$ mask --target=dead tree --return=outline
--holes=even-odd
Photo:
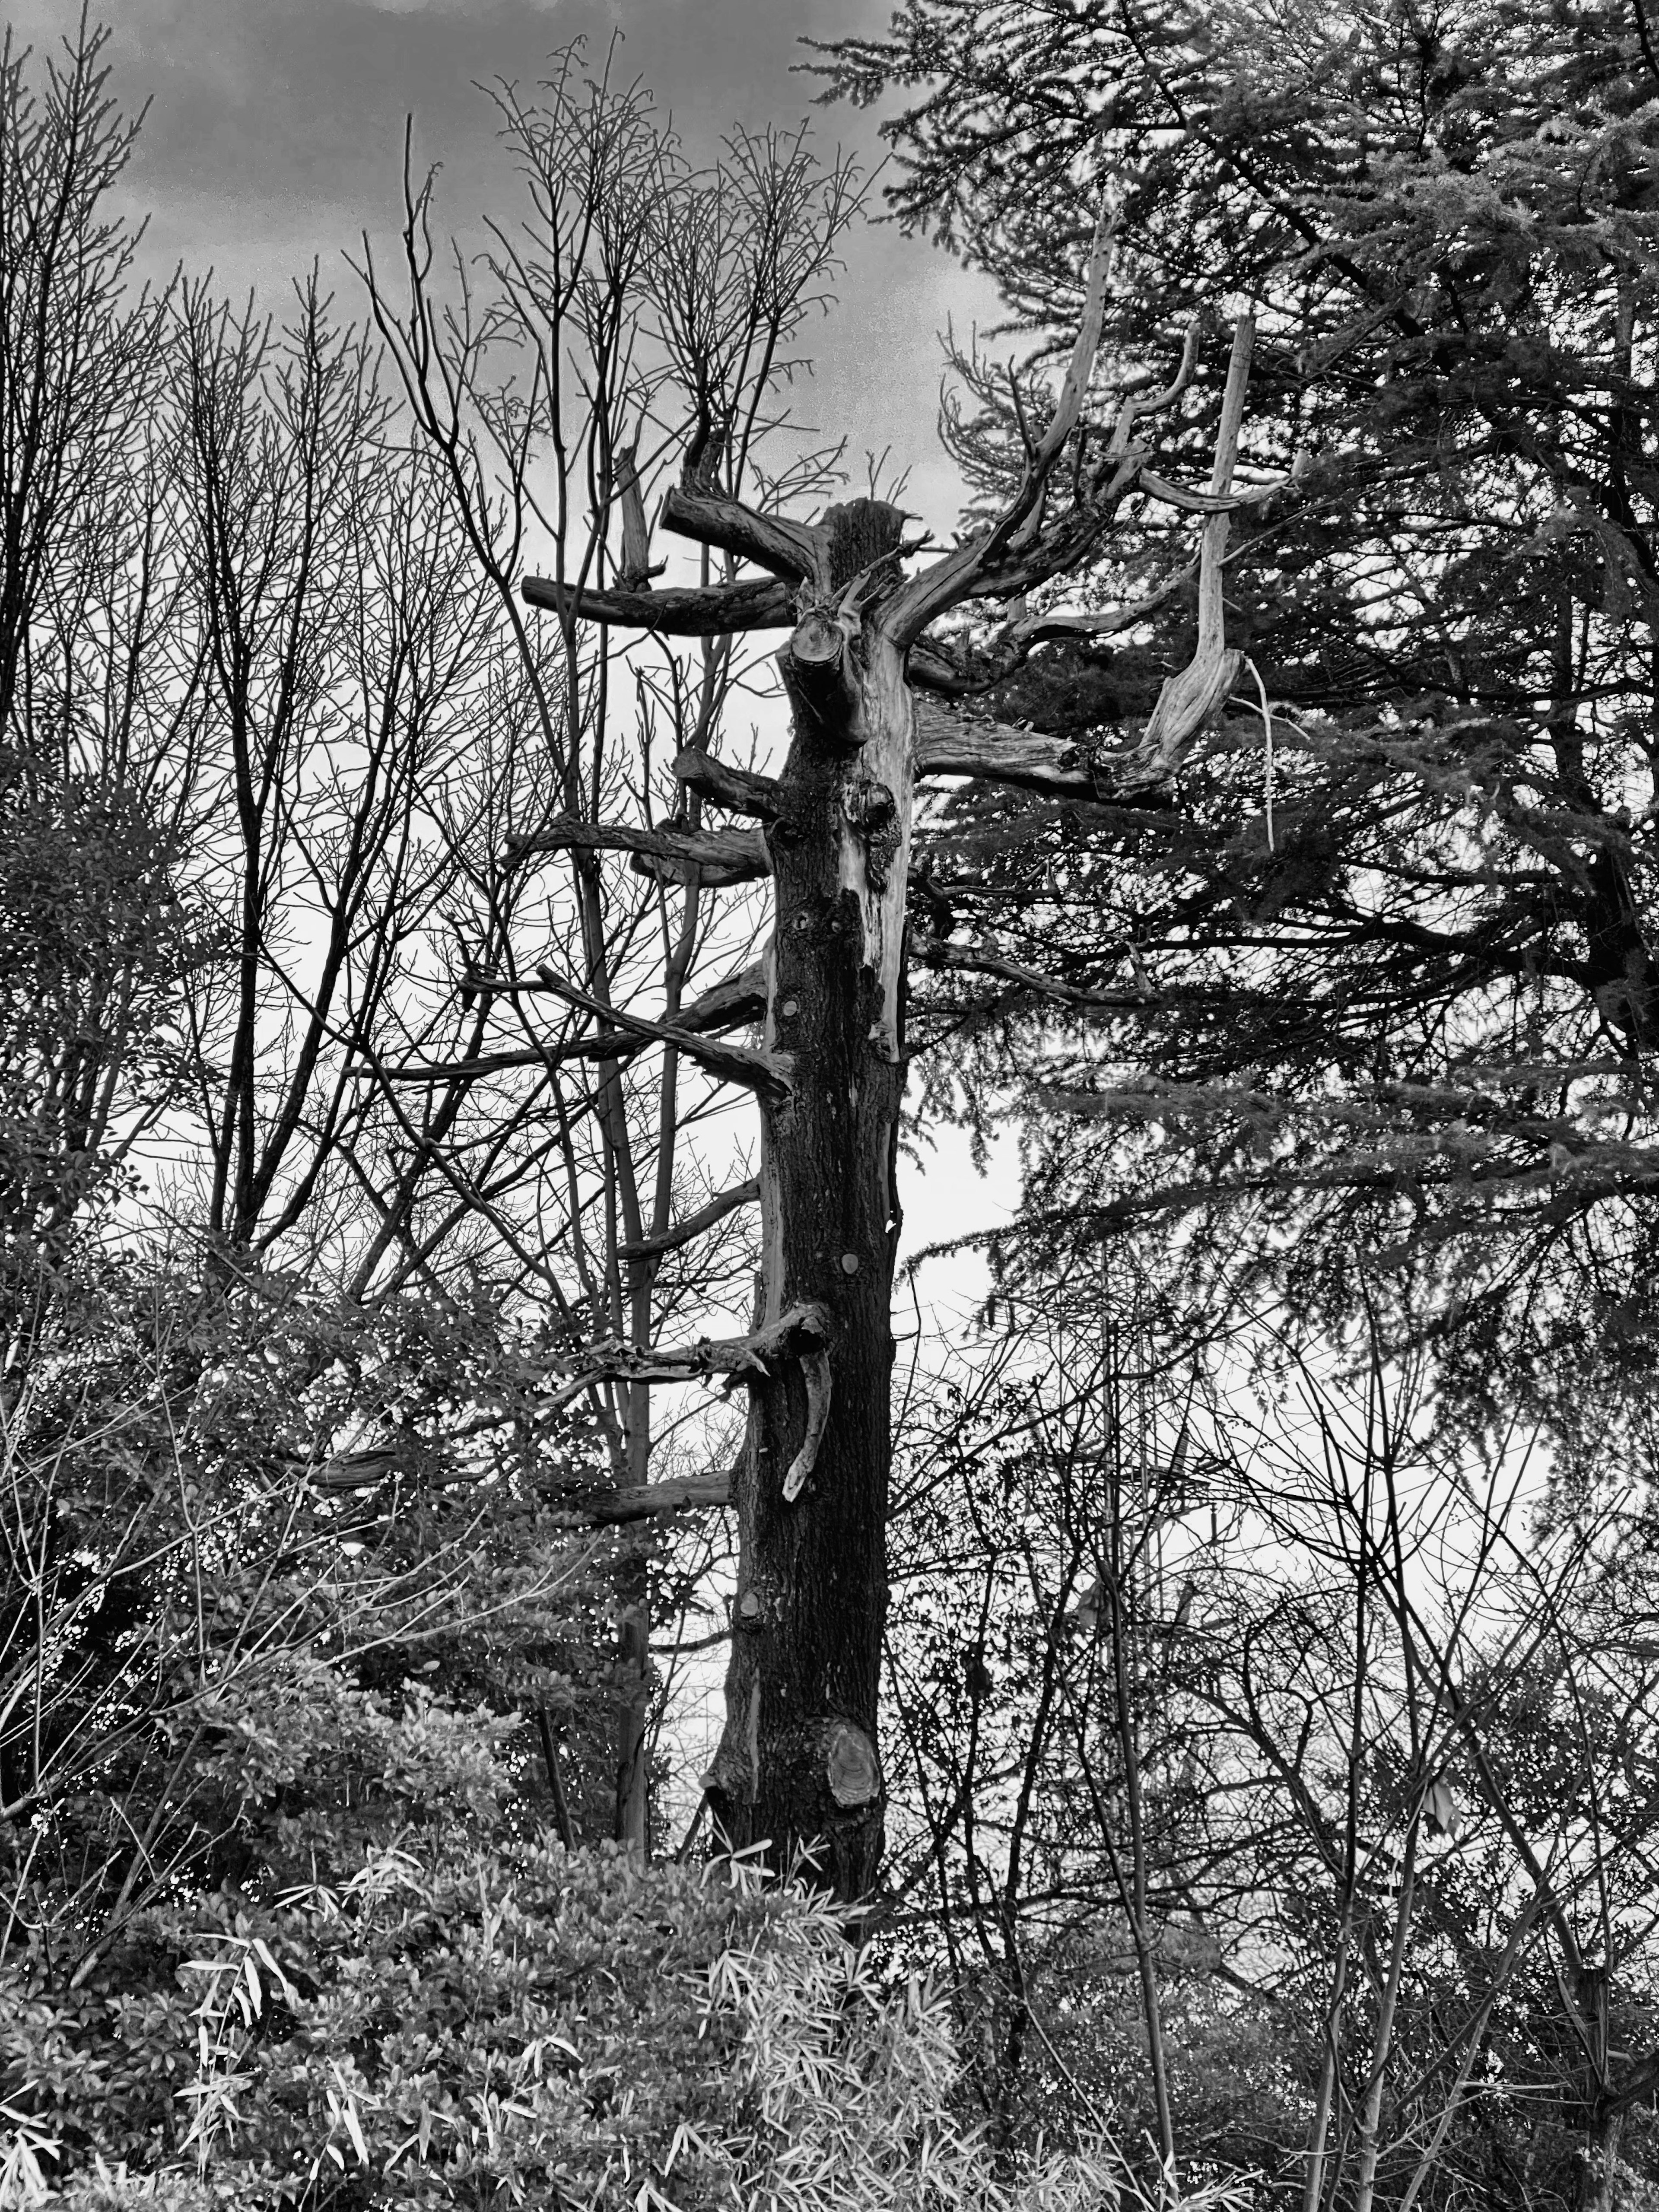
[[[975,684],[932,626],[969,601],[1013,603],[991,657],[1009,667],[1052,630],[1024,597],[1090,561],[1132,490],[1224,519],[1249,360],[1249,322],[1237,333],[1211,489],[1191,494],[1150,476],[1135,425],[1176,399],[1192,374],[1194,340],[1168,390],[1126,398],[1097,434],[1082,430],[1109,278],[1112,225],[1103,216],[1090,249],[1079,328],[1052,415],[1041,435],[1026,429],[1017,489],[994,522],[910,574],[901,510],[873,497],[830,507],[811,524],[759,513],[722,495],[698,439],[659,513],[665,528],[760,573],[708,589],[591,589],[530,578],[525,599],[559,616],[670,636],[719,636],[771,628],[788,632],[777,660],[792,708],[793,742],[776,778],[738,770],[699,750],[682,750],[674,765],[683,789],[755,825],[746,830],[629,832],[629,848],[703,869],[705,882],[771,878],[774,905],[761,1043],[745,1048],[593,1006],[623,1033],[649,1031],[690,1060],[753,1091],[759,1109],[762,1278],[753,1335],[642,1360],[637,1348],[595,1348],[585,1371],[679,1376],[719,1370],[749,1390],[747,1444],[734,1480],[740,1552],[724,1734],[706,1782],[714,1817],[738,1846],[768,1839],[775,1862],[816,1845],[821,1877],[848,1901],[870,1893],[882,1855],[884,1790],[876,1741],[890,1440],[891,1291],[902,1216],[895,1164],[905,1073],[906,904],[913,817],[922,778],[967,775],[1093,798],[1093,772],[1051,740],[931,707],[918,713],[918,692],[961,697]],[[1206,524],[1199,665],[1169,681],[1127,779],[1143,781],[1165,769],[1225,696],[1231,659],[1220,648],[1221,526]],[[1104,631],[1133,618],[1123,611],[1085,619]],[[603,830],[565,831],[600,843]]]
[[[456,921],[460,963],[449,980],[469,1025],[459,1048],[410,1051],[375,1078],[439,1172],[476,1206],[498,1176],[491,1109],[541,1173],[489,1227],[520,1259],[520,1311],[534,1316],[592,1427],[594,1460],[548,1469],[550,1498],[619,1530],[615,1835],[642,1853],[648,1837],[649,1614],[671,1579],[655,1517],[702,1474],[680,1464],[675,1424],[660,1420],[648,1352],[749,1270],[750,1216],[709,1188],[695,1140],[709,1065],[724,1079],[748,1063],[719,1038],[764,1011],[746,926],[713,895],[765,871],[758,834],[704,829],[665,769],[678,750],[714,750],[726,702],[748,674],[736,622],[646,651],[603,623],[608,598],[656,605],[643,494],[689,415],[707,426],[698,451],[726,496],[823,497],[831,464],[789,425],[787,387],[860,195],[849,163],[818,164],[802,134],[734,132],[711,168],[694,171],[641,87],[589,79],[574,46],[535,89],[498,86],[492,98],[522,194],[518,220],[484,225],[484,251],[444,265],[432,232],[433,185],[406,167],[401,253],[392,264],[362,264],[375,323],[407,403],[410,429],[440,477],[497,625],[491,687],[477,696],[473,750],[483,801],[464,841],[471,889]],[[531,616],[517,588],[527,565],[551,570],[557,620]],[[648,989],[656,1019],[637,1018]]]

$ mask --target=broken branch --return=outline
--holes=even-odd
[[[749,814],[764,821],[775,820],[784,809],[783,787],[771,777],[726,763],[695,748],[684,748],[676,756],[673,764],[675,775],[690,788],[730,811]]]
[[[719,1079],[741,1084],[766,1097],[774,1105],[782,1104],[789,1094],[787,1062],[779,1056],[706,1038],[683,1025],[648,1020],[600,1001],[557,976],[545,965],[538,971],[545,987],[568,1003],[626,1033],[672,1046]]]
[[[707,1032],[757,1021],[763,1016],[766,1002],[764,970],[758,961],[710,988],[676,1018],[680,1027]],[[501,977],[470,971],[460,979],[460,990],[482,995],[532,994],[549,991],[550,986],[539,976],[518,978]]]
[[[759,1199],[759,1180],[751,1178],[719,1194],[665,1234],[631,1243],[623,1243],[618,1248],[619,1256],[625,1260],[636,1260],[681,1248],[744,1205]]]
[[[1069,739],[988,721],[977,721],[955,717],[927,702],[918,700],[915,711],[915,773],[917,776],[957,775],[984,778],[1057,798],[1091,799],[1097,796],[1094,776]]]
[[[679,1478],[657,1484],[580,1491],[555,1498],[556,1504],[581,1513],[592,1526],[621,1525],[696,1507],[724,1507],[732,1504],[732,1486],[730,1473]]]
[[[1194,740],[1233,690],[1241,656],[1225,647],[1223,563],[1230,526],[1231,502],[1212,509],[1202,536],[1200,564],[1198,637],[1192,661],[1165,681],[1133,757],[1133,781],[1125,783],[1126,790],[1167,781],[1182,763]],[[1254,318],[1246,313],[1236,325],[1209,490],[1212,501],[1224,501],[1231,488],[1243,413],[1254,335]]]
[[[1094,231],[1085,279],[1083,308],[1054,416],[1030,454],[1014,498],[990,531],[937,561],[896,592],[881,616],[882,628],[900,647],[910,647],[933,621],[969,595],[1008,551],[1021,551],[1039,526],[1043,500],[1053,470],[1079,421],[1101,337],[1115,222],[1115,211],[1104,204]]]
[[[810,526],[758,514],[738,502],[678,487],[669,489],[660,511],[661,526],[675,533],[750,562],[790,584],[823,581],[825,550],[820,534]]]
[[[540,577],[524,578],[520,594],[529,605],[580,619],[671,635],[713,636],[760,629],[790,628],[797,618],[793,595],[787,584],[770,579],[698,588],[608,591],[569,586]]]
[[[580,1356],[582,1367],[544,1401],[544,1413],[555,1413],[594,1384],[607,1380],[692,1382],[723,1373],[734,1377],[734,1384],[769,1378],[771,1363],[824,1344],[830,1326],[825,1308],[815,1304],[793,1306],[771,1326],[739,1339],[703,1339],[687,1347],[641,1348],[617,1342],[596,1345]]]
[[[530,854],[577,849],[622,851],[660,862],[677,870],[697,869],[704,884],[717,889],[763,878],[771,873],[770,860],[759,831],[736,829],[696,830],[671,824],[648,829],[582,822],[573,817],[558,817],[544,830],[514,840],[507,851],[513,860]]]
[[[785,1474],[781,1490],[784,1501],[792,1504],[800,1493],[813,1469],[827,1424],[832,1387],[832,1376],[829,1352],[819,1344],[801,1352],[801,1364],[806,1389],[807,1408],[803,1441]]]

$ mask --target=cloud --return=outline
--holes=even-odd
[[[111,53],[124,106],[152,103],[129,181],[129,205],[152,220],[146,255],[152,270],[215,268],[222,290],[234,297],[255,288],[267,309],[284,312],[289,281],[318,260],[345,314],[362,313],[362,291],[342,259],[365,228],[387,246],[399,214],[404,115],[414,112],[417,163],[441,162],[438,225],[462,228],[509,203],[492,112],[474,85],[501,76],[535,83],[551,51],[582,33],[597,61],[617,29],[625,36],[620,67],[651,86],[697,155],[709,155],[732,124],[791,125],[809,112],[814,84],[791,73],[801,35],[831,21],[849,33],[884,25],[891,0],[106,0],[116,26]],[[854,238],[839,313],[809,334],[819,374],[800,394],[803,410],[830,435],[847,432],[857,470],[866,446],[920,464],[911,498],[936,526],[952,518],[954,475],[932,464],[939,355],[934,333],[952,310],[967,320],[985,305],[950,262],[884,228]],[[10,13],[39,47],[56,41],[65,21],[64,0],[10,0]],[[870,118],[840,109],[813,118],[826,153],[839,141],[878,153]]]

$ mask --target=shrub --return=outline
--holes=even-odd
[[[823,2212],[841,2207],[1079,2208],[1118,2202],[1117,2167],[1103,2147],[999,2175],[986,2140],[957,2108],[957,2069],[942,1999],[917,1984],[887,1990],[826,1901],[770,1887],[743,1861],[647,1869],[613,1847],[568,1856],[547,1838],[507,1834],[477,1784],[478,1743],[462,1752],[460,1717],[425,1710],[389,1726],[420,1733],[420,1753],[387,1744],[388,1791],[418,1771],[430,1784],[448,1747],[459,1771],[442,1819],[363,1849],[354,1869],[264,1899],[232,1889],[140,1914],[76,1989],[54,1989],[43,1956],[0,1970],[0,2093],[10,2159],[0,2203],[58,2203],[77,2212],[143,2204],[192,2212],[228,2202],[248,2208],[563,2206],[647,2212]]]

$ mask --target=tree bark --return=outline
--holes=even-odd
[[[885,1607],[884,1534],[890,1449],[891,1291],[900,1221],[894,1166],[903,1082],[903,922],[911,815],[912,712],[902,647],[858,615],[855,580],[897,549],[902,521],[896,509],[862,500],[823,518],[831,546],[827,588],[810,592],[781,665],[793,709],[793,740],[767,836],[775,885],[775,930],[768,964],[767,1052],[788,1067],[787,1097],[763,1101],[761,1187],[763,1262],[759,1328],[795,1306],[818,1306],[828,1317],[823,1355],[789,1360],[751,1388],[747,1448],[734,1485],[740,1548],[725,1733],[708,1778],[714,1815],[735,1845],[771,1841],[780,1859],[817,1846],[817,1878],[851,1902],[872,1888],[882,1849],[885,1792],[877,1749],[878,1685]]]

